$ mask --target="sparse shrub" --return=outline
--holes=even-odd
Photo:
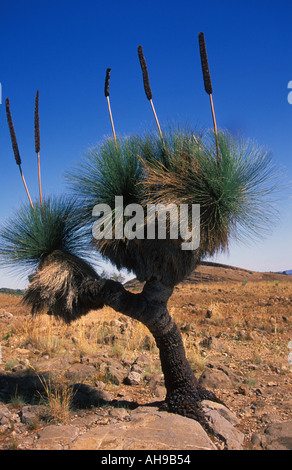
[[[70,416],[70,412],[72,405],[74,396],[74,392],[72,387],[65,379],[61,377],[56,377],[53,381],[51,378],[45,379],[38,375],[43,386],[44,390],[44,395],[41,394],[42,414],[42,418],[50,422],[57,423],[68,423]]]
[[[245,385],[251,389],[251,388],[255,387],[256,383],[257,385],[258,380],[255,376],[251,375],[250,375],[246,377],[244,381]]]
[[[5,364],[5,370],[8,371],[13,369],[13,367],[14,367],[19,363],[18,359],[14,358],[10,358],[12,359],[7,360]]]

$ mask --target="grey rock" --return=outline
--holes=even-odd
[[[135,363],[131,366],[131,372],[134,371],[132,372],[136,372],[140,374],[143,374],[143,368],[139,365]]]
[[[120,419],[124,419],[128,417],[129,417],[129,412],[124,408],[115,408],[111,410],[110,409],[109,415],[114,418]]]
[[[66,372],[66,377],[73,380],[73,379],[77,379],[79,381],[87,379],[87,378],[96,374],[96,369],[93,365],[89,364],[88,365],[79,363],[76,363],[71,366],[70,366]]]
[[[21,422],[25,424],[30,425],[34,424],[41,416],[43,413],[43,408],[37,405],[31,405],[27,406],[23,406],[21,412],[20,411]]]
[[[278,423],[278,420],[279,418],[277,413],[264,413],[260,418],[260,420],[262,423],[267,425],[273,423]]]
[[[141,355],[137,357],[134,363],[135,364],[139,365],[139,366],[143,367],[147,365],[149,365],[151,364],[151,360],[145,355]]]
[[[120,423],[102,426],[98,426],[79,436],[77,438],[69,448],[73,450],[216,450],[216,448],[204,430],[198,422],[184,417],[164,412],[160,412],[156,409],[151,407],[139,408],[131,412],[131,420]]]
[[[166,395],[166,388],[164,385],[163,375],[161,374],[154,374],[154,375],[150,377],[150,379],[148,383],[148,386],[151,391],[155,397],[156,397],[160,400],[164,400]]]
[[[264,434],[253,434],[251,441],[254,445],[254,449],[259,450],[292,450],[292,420],[287,422],[279,423],[272,423],[265,429]]]
[[[216,436],[225,443],[225,448],[228,450],[243,450],[244,434],[235,428],[235,425],[239,424],[239,421],[235,415],[223,405],[208,401],[203,401],[201,405],[208,420],[210,426]]]
[[[10,418],[12,417],[12,413],[9,411],[7,407],[3,407],[5,408],[0,409],[0,426],[9,424],[10,422]]]
[[[252,445],[254,450],[261,450],[266,449],[267,441],[266,437],[263,435],[256,433],[252,435],[251,440]]]
[[[240,421],[234,413],[225,406],[219,403],[207,400],[203,400],[201,403],[202,408],[205,413],[212,413],[212,411],[217,411],[219,414],[233,425],[235,426],[240,424]]]
[[[164,386],[157,384],[152,390],[154,396],[159,400],[164,400],[166,395],[166,388]]]
[[[79,430],[77,427],[70,425],[49,425],[39,431],[37,435],[38,439],[36,443],[35,449],[42,450],[61,450],[68,447],[77,436],[78,436]]]
[[[163,374],[154,374],[150,376],[149,379],[148,385],[151,390],[155,390],[153,389],[158,385],[164,385],[164,381]]]
[[[141,374],[137,372],[133,371],[130,371],[126,378],[124,379],[124,383],[127,385],[131,385],[131,386],[135,385],[139,385],[143,380],[143,378]]]
[[[74,397],[73,400],[74,404],[80,407],[89,408],[93,406],[100,406],[104,404],[113,400],[113,396],[108,392],[104,390],[100,390],[99,388],[95,387],[82,383],[78,383],[73,385],[73,393]]]
[[[96,381],[95,384],[96,388],[101,391],[104,390],[105,386],[104,382],[100,381]]]
[[[199,383],[204,387],[206,388],[217,389],[225,389],[229,390],[234,388],[233,382],[231,380],[226,374],[226,373],[220,370],[216,369],[206,368],[206,369],[202,374],[199,379]]]
[[[116,385],[118,385],[122,384],[124,380],[128,373],[128,369],[124,367],[123,366],[119,361],[115,361],[114,359],[109,359],[102,363],[101,363],[99,368],[100,372],[104,374],[108,381]]]
[[[8,430],[16,430],[20,423],[20,418],[18,414],[16,413],[11,412],[7,407],[4,407],[0,409],[0,435]]]
[[[220,349],[220,345],[218,339],[214,337],[208,337],[206,338],[200,342],[200,346],[204,348],[206,348],[210,350],[219,351]]]
[[[81,413],[82,414],[78,414],[73,417],[72,416],[71,423],[72,425],[79,428],[80,430],[85,427],[85,428],[89,428],[94,425],[98,425],[99,421],[104,418],[98,413]]]
[[[125,373],[124,370],[118,367],[113,366],[115,365],[111,365],[106,368],[106,373],[109,380],[111,382],[116,385],[118,385],[122,384],[125,377]]]
[[[237,384],[241,382],[242,382],[243,378],[244,377],[242,372],[238,370],[236,370],[236,372],[230,368],[225,366],[220,365],[216,367],[218,368],[217,369],[225,373],[230,379],[233,384]]]

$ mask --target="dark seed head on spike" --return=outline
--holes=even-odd
[[[40,134],[39,115],[39,91],[38,89],[36,94],[35,101],[35,152],[38,153],[40,152]]]
[[[111,68],[107,68],[105,82],[105,87],[104,89],[105,97],[108,97],[109,95],[109,88],[110,76]]]
[[[200,51],[201,61],[203,76],[205,90],[209,95],[213,93],[210,74],[209,69],[207,54],[205,41],[204,34],[205,33],[200,32],[199,35],[199,45]]]
[[[18,147],[16,136],[14,128],[10,110],[10,105],[9,100],[10,99],[6,98],[6,112],[9,129],[11,138],[12,146],[15,158],[17,165],[21,165],[21,160]]]
[[[111,73],[111,69],[106,69],[106,73],[104,87],[104,95],[105,97],[109,96],[109,84]]]
[[[138,54],[142,71],[143,77],[144,88],[146,95],[147,99],[150,101],[152,98],[152,92],[150,86],[149,80],[147,67],[145,59],[143,54],[143,50],[141,45],[139,45],[138,48]]]

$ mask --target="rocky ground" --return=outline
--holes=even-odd
[[[226,449],[255,450],[292,449],[292,424],[291,365],[288,360],[288,345],[292,338],[292,277],[269,274],[265,277],[241,270],[233,270],[226,267],[204,266],[201,271],[176,288],[169,304],[170,312],[181,329],[188,358],[197,377],[206,388],[213,389],[227,407],[204,401],[203,406],[213,433],[207,433],[197,422],[158,410],[166,395],[156,346],[144,327],[106,308],[99,312],[95,312],[67,327],[46,315],[32,319],[17,297],[1,294],[0,299],[0,337],[2,356],[0,367],[0,449],[28,449],[173,450]],[[137,292],[141,286],[133,281],[127,288]]]

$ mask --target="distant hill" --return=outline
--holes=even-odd
[[[287,279],[287,273],[292,272],[292,271],[288,271],[284,273],[268,272],[259,272],[231,266],[212,262],[203,262],[203,260],[200,264],[194,271],[185,281],[190,283],[194,282],[214,281],[237,281],[241,282],[252,281],[274,281],[278,280],[279,281]]]
[[[188,284],[196,284],[202,282],[251,282],[268,281],[272,282],[277,281],[286,281],[288,280],[292,282],[292,277],[282,273],[268,272],[258,272],[240,268],[213,262],[201,262],[193,272],[182,282]],[[132,287],[136,289],[143,286],[136,279],[132,279],[125,284],[126,287],[130,288]],[[285,271],[288,273],[292,273],[292,271]]]
[[[287,270],[283,272],[259,272],[231,266],[213,262],[204,262],[202,261],[193,272],[193,273],[184,280],[183,283],[190,284],[196,284],[202,282],[242,282],[271,281],[271,282],[278,281],[292,281],[292,270]],[[0,288],[0,294],[7,294],[17,296],[23,296],[25,290],[18,289]],[[124,283],[125,287],[130,288],[142,288],[143,284],[138,281],[134,278]]]
[[[281,272],[281,274],[290,275],[292,275],[292,270],[288,270]]]
[[[24,292],[23,290],[19,289],[2,288],[0,288],[0,294],[5,294],[17,296],[22,296]]]

